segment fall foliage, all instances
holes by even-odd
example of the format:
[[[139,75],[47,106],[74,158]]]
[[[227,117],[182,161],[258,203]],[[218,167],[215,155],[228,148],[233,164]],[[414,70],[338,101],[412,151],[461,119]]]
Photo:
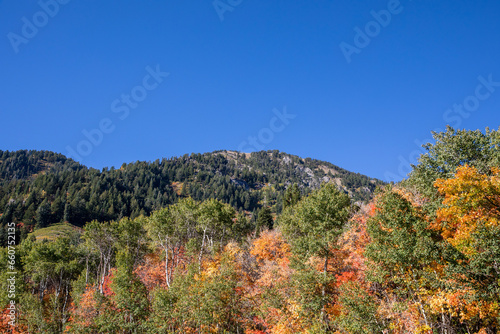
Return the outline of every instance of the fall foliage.
[[[471,152],[459,152],[468,159],[454,159],[447,154],[454,147],[464,147],[463,140],[478,133],[458,138],[462,133],[449,130],[447,134],[440,134],[438,143],[427,147],[432,154],[423,157],[408,181],[381,189],[371,203],[358,208],[342,190],[329,183],[301,198],[293,186],[283,200],[284,212],[266,226],[215,198],[200,202],[187,198],[145,216],[102,223],[94,221],[85,225],[83,231],[51,241],[27,237],[18,248],[18,278],[16,282],[17,328],[8,327],[6,273],[2,276],[0,331],[16,333],[243,333],[249,334],[322,333],[447,333],[500,333],[500,171],[496,149],[474,155],[475,146],[470,147]],[[7,250],[1,249],[0,260],[7,260]]]

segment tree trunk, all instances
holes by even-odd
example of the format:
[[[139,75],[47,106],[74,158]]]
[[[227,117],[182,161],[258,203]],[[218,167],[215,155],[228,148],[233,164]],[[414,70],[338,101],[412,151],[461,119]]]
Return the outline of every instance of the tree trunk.
[[[321,318],[322,318],[325,325],[328,326],[328,321],[326,312],[325,307],[324,301],[326,293],[327,269],[328,271],[328,257],[326,254],[325,258],[323,271],[323,275],[324,281],[322,285],[322,294],[323,304],[321,312]]]
[[[204,248],[205,243],[206,229],[206,227],[203,232],[203,236],[202,243],[199,255],[199,272],[201,272],[201,261]]]
[[[165,261],[166,259],[165,266],[165,273],[166,283],[169,288],[170,288],[170,281],[168,269],[169,261],[169,257],[168,250],[169,252],[168,241],[168,237],[166,237],[165,240],[165,244],[164,248],[165,252]],[[159,236],[160,238],[160,235]]]

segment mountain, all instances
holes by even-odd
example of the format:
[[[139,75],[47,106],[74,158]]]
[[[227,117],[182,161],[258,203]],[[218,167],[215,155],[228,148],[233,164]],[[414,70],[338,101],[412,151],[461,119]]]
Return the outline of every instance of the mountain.
[[[4,226],[8,222],[13,221],[30,231],[34,226],[43,227],[64,221],[80,226],[91,220],[105,221],[118,219],[126,216],[135,217],[148,214],[155,210],[175,202],[181,197],[190,196],[196,200],[215,198],[230,204],[239,210],[254,212],[264,206],[271,207],[272,212],[279,213],[282,209],[282,196],[287,187],[296,183],[304,195],[324,182],[332,182],[352,197],[353,201],[364,202],[370,199],[376,187],[384,184],[383,182],[357,173],[353,173],[327,162],[300,157],[277,151],[264,151],[252,153],[242,153],[231,151],[219,151],[202,154],[194,154],[147,162],[124,163],[119,169],[105,167],[102,171],[84,166],[62,155],[48,151],[32,151],[22,150],[17,152],[0,151],[0,224]]]

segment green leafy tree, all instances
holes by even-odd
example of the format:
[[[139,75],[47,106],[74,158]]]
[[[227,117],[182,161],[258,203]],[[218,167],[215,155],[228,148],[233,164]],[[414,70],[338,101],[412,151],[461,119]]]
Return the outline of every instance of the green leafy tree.
[[[79,239],[72,239],[68,237],[60,237],[52,241],[37,242],[26,239],[26,243],[21,246],[23,252],[25,252],[23,259],[25,273],[30,279],[33,285],[33,289],[37,292],[40,304],[46,312],[45,321],[52,331],[61,333],[69,318],[70,296],[71,282],[77,278],[82,269],[82,265],[78,248],[76,242]]]
[[[376,214],[367,221],[367,231],[370,237],[371,241],[366,250],[366,256],[376,264],[373,278],[382,283],[388,280],[404,280],[409,271],[414,272],[421,271],[427,265],[440,258],[440,253],[435,241],[438,235],[429,228],[429,223],[423,214],[401,195],[387,188],[377,200],[376,209]]]
[[[146,234],[144,230],[144,218],[140,217],[133,220],[126,218],[121,219],[116,226],[116,233],[117,237],[115,242],[117,251],[116,260],[116,268],[113,273],[113,277],[110,287],[113,293],[110,298],[115,308],[119,310],[111,315],[114,325],[124,333],[136,333],[144,323],[149,312],[149,302],[146,288],[134,272],[137,261],[143,257],[147,250],[147,245]]]
[[[146,228],[151,239],[162,248],[165,254],[165,274],[166,284],[170,287],[175,266],[181,254],[181,249],[187,242],[191,238],[195,237],[196,225],[198,218],[199,204],[190,198],[180,200],[177,204],[171,205],[155,212],[147,219]]]
[[[117,237],[116,223],[101,223],[97,221],[93,221],[84,226],[84,231],[83,238],[85,241],[86,246],[90,253],[95,254],[97,262],[96,265],[95,279],[98,285],[99,292],[103,295],[103,288],[106,276],[110,273],[111,266],[115,253],[115,249],[116,245],[115,241]]]
[[[340,287],[339,302],[341,306],[341,312],[337,319],[335,319],[335,323],[339,328],[348,333],[364,334],[379,333],[384,333],[387,328],[387,324],[377,313],[378,306],[376,298],[368,293],[358,282],[347,282]]]
[[[371,241],[366,248],[365,255],[370,262],[366,277],[369,281],[378,283],[385,289],[386,293],[394,294],[398,299],[411,301],[418,307],[427,327],[431,324],[431,314],[421,297],[424,292],[432,293],[441,284],[435,268],[446,258],[452,260],[444,248],[437,243],[440,239],[436,232],[432,231],[422,210],[415,207],[400,194],[395,192],[387,188],[376,201],[375,215],[367,221],[367,231]]]
[[[203,254],[208,251],[212,252],[224,246],[232,234],[233,220],[235,217],[236,212],[232,207],[217,200],[211,199],[204,202],[202,202],[199,208],[199,215],[197,223],[197,231],[199,236],[197,239],[197,245],[199,249],[199,262],[201,266]]]
[[[338,190],[334,184],[325,184],[318,190],[313,192],[308,196],[304,198],[294,206],[287,209],[282,216],[279,222],[280,227],[292,246],[292,252],[304,262],[313,257],[321,258],[323,262],[321,278],[315,278],[310,275],[304,275],[305,281],[317,280],[321,288],[320,295],[315,298],[320,301],[308,302],[315,305],[313,310],[321,311],[321,317],[325,326],[329,326],[324,308],[329,301],[327,290],[332,278],[328,273],[328,262],[334,255],[334,251],[337,242],[352,213],[351,201],[348,195]],[[307,269],[301,272],[308,273]]]
[[[302,254],[303,257],[317,256],[324,259],[325,267],[328,260],[332,253],[332,248],[343,231],[344,227],[351,215],[352,211],[351,201],[348,195],[338,190],[336,186],[332,184],[324,184],[320,189],[311,193],[310,195],[303,199],[294,207],[289,208],[280,219],[279,224],[284,234],[291,243],[293,248],[297,254]]]

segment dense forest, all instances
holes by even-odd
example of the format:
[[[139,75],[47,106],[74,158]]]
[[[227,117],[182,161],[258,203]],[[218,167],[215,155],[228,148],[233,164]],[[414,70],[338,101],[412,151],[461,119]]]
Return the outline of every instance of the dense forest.
[[[500,132],[455,130],[449,127],[445,132],[433,134],[435,142],[425,145],[426,151],[404,181],[379,188],[365,204],[353,195],[353,189],[372,188],[373,180],[357,177],[333,166],[321,174],[315,173],[326,164],[314,160],[308,161],[275,152],[262,152],[244,157],[234,152],[190,156],[158,162],[125,165],[119,170],[93,171],[49,152],[3,153],[1,160],[3,221],[21,228],[28,221],[18,212],[28,204],[33,206],[33,223],[40,225],[13,248],[2,248],[0,262],[11,265],[10,272],[2,271],[0,301],[4,307],[0,324],[1,332],[26,333],[237,333],[255,334],[276,333],[447,333],[500,333]],[[72,221],[79,203],[91,214],[110,214],[94,217],[87,223]],[[62,214],[56,225],[45,227],[39,222],[45,211],[53,220],[55,211]],[[214,179],[221,180],[220,199],[208,193]],[[52,209],[56,198],[61,198],[60,208],[71,206],[70,214]],[[314,171],[309,180],[296,173],[301,168]],[[227,193],[231,184],[239,190],[243,197]],[[12,305],[15,309],[15,327],[10,326]],[[246,194],[255,200],[245,208]],[[257,209],[254,217],[245,210]],[[351,183],[336,183],[335,177]],[[16,154],[25,158],[8,160]],[[113,210],[101,211],[111,203]],[[269,174],[277,165],[281,171]]]
[[[176,202],[181,198],[191,197],[196,200],[218,199],[231,205],[239,211],[247,211],[255,219],[257,211],[267,206],[275,213],[281,213],[282,194],[290,184],[297,183],[302,193],[318,188],[321,183],[334,181],[356,201],[368,201],[376,187],[384,183],[359,174],[352,173],[331,164],[308,158],[304,159],[276,151],[247,154],[225,151],[203,154],[194,154],[151,162],[140,162],[124,164],[118,169],[106,168],[101,171],[83,166],[59,154],[46,151],[0,151],[0,232],[0,245],[6,245],[5,225],[14,221],[19,227],[19,235],[21,239],[36,228],[47,227],[55,223],[66,222],[80,227],[94,219],[101,222],[149,215],[154,211]]]

